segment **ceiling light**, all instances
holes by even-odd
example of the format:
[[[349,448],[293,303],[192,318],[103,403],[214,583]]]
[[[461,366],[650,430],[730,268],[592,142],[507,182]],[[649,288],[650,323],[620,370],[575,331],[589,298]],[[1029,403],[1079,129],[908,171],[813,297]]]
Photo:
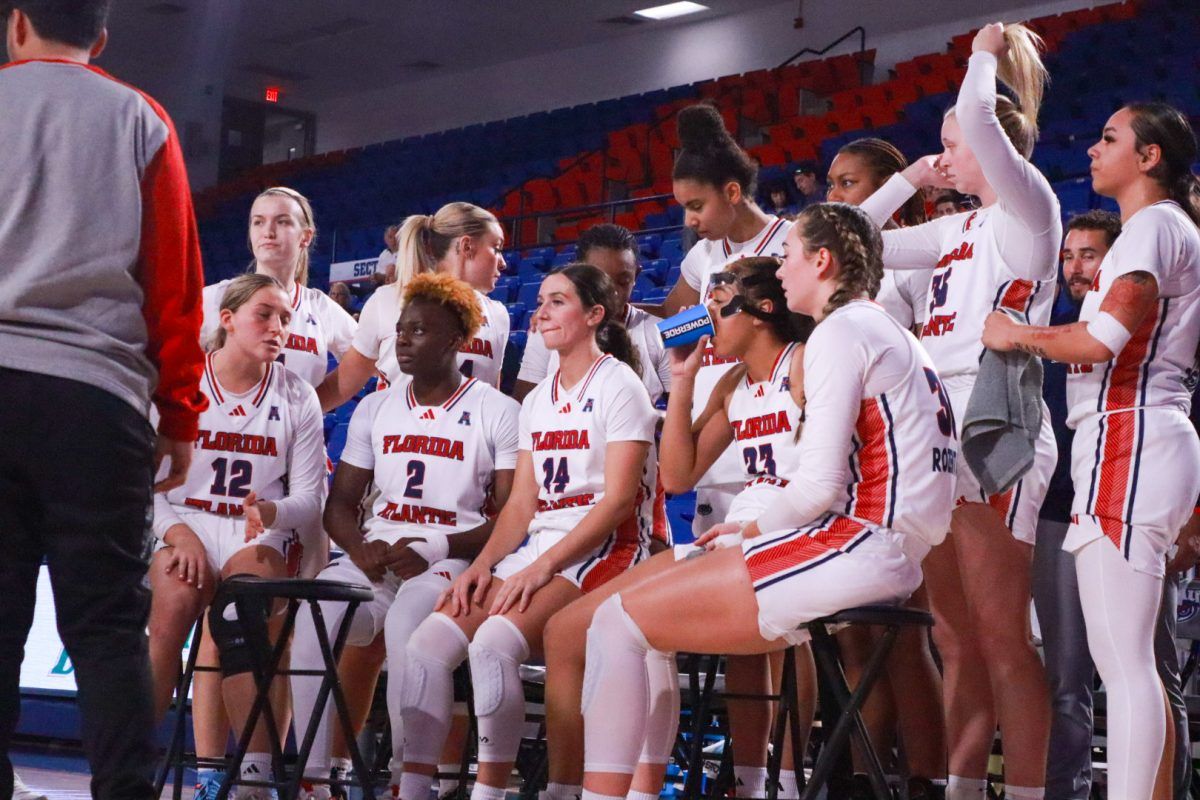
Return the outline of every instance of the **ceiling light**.
[[[638,16],[656,20],[663,20],[708,10],[707,6],[694,2],[680,1],[638,10],[632,13]]]

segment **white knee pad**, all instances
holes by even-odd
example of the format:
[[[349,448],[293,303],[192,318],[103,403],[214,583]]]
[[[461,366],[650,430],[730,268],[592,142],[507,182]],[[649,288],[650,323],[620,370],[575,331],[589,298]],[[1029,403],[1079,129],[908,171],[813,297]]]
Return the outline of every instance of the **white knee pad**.
[[[389,703],[389,707],[400,710],[404,758],[415,763],[436,764],[450,726],[453,683],[452,673],[467,656],[468,640],[460,628],[444,615],[432,613],[410,637],[406,654],[405,672],[397,687],[398,699]]]
[[[652,764],[665,764],[670,760],[677,732],[680,710],[680,694],[675,654],[652,650],[647,655],[645,661],[648,683],[649,709],[643,746],[639,762]]]
[[[524,718],[525,701],[519,673],[520,664],[529,656],[528,643],[516,625],[504,617],[495,616],[488,619],[477,631],[469,649],[475,708],[478,720],[480,762],[502,763],[514,761],[520,744]]]
[[[422,581],[424,575],[403,584],[387,614],[384,627],[389,679],[387,690],[387,702],[392,729],[393,763],[400,764],[404,759],[403,697],[408,671],[407,649],[410,638],[423,621],[430,616],[441,590],[448,582],[441,578],[431,581]],[[422,676],[428,667],[421,665]],[[462,640],[465,649],[465,636]]]
[[[611,597],[598,607],[588,631],[588,652],[584,683],[585,771],[630,774],[634,772],[645,737],[649,704],[646,659],[650,646],[634,620],[624,611],[619,594]]]
[[[529,655],[529,648],[524,636],[513,623],[504,617],[495,616],[488,619],[478,630],[469,647],[469,653],[476,715],[482,717],[495,713],[507,693],[520,693],[519,666]],[[513,675],[518,675],[516,685],[511,685]]]

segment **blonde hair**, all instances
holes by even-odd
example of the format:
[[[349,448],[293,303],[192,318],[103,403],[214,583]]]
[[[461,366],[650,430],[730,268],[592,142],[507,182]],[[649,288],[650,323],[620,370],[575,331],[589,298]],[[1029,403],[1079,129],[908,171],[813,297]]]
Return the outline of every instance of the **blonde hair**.
[[[310,250],[316,238],[316,227],[312,208],[308,199],[296,190],[286,187],[279,186],[268,188],[255,197],[255,201],[266,196],[279,196],[293,200],[301,210],[301,225],[303,229],[312,230],[312,235],[307,246],[302,249],[297,262],[294,280],[300,285],[307,286],[310,260]]]
[[[283,286],[277,279],[269,275],[261,273],[247,273],[232,279],[223,294],[219,307],[220,311],[228,310],[235,312],[246,303],[260,290],[264,288],[274,288],[282,292],[286,291]],[[223,326],[218,321],[218,325],[212,337],[210,350],[219,350],[226,344],[226,332]]]
[[[477,238],[486,233],[491,225],[498,225],[498,219],[487,210],[466,202],[452,202],[442,206],[434,215],[411,215],[403,221],[397,235],[398,243],[396,273],[397,290],[403,295],[405,285],[416,275],[436,271],[437,265],[446,255],[454,241],[464,236]]]

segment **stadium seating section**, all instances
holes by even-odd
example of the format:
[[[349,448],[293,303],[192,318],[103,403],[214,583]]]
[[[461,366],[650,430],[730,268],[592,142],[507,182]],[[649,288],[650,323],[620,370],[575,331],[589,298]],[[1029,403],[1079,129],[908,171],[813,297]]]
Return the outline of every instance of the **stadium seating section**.
[[[511,250],[505,253],[508,266],[493,295],[509,306],[513,331],[506,375],[510,382],[526,338],[524,331],[542,275],[572,258],[577,232],[601,221],[614,221],[638,232],[642,267],[634,298],[654,302],[664,297],[680,275],[682,209],[670,201],[670,173],[677,142],[673,117],[681,107],[704,99],[716,103],[733,135],[762,163],[760,182],[786,180],[797,162],[810,161],[826,166],[842,144],[865,135],[885,138],[911,157],[937,151],[941,119],[964,73],[974,30],[955,37],[942,52],[923,54],[898,64],[876,81],[873,51],[836,56],[633,96],[266,166],[196,196],[208,281],[242,272],[247,262],[245,216],[251,199],[263,186],[290,185],[312,198],[321,231],[313,258],[313,283],[322,285],[330,261],[375,257],[381,249],[383,227],[411,213],[430,213],[449,200],[467,200],[490,208],[504,221]],[[1189,0],[1148,0],[1110,4],[1030,21],[1046,40],[1052,81],[1041,116],[1042,135],[1033,160],[1054,184],[1066,215],[1106,204],[1089,190],[1087,149],[1109,113],[1131,99],[1163,99],[1193,114],[1200,110],[1200,6]],[[351,408],[344,408],[326,420],[331,453],[336,458]]]

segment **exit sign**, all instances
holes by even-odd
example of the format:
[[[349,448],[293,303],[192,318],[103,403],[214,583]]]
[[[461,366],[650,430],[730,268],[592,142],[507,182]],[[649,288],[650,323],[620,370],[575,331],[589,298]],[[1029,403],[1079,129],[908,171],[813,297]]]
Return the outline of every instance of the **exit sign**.
[[[280,91],[279,87],[268,87],[265,89],[264,98],[267,103],[278,103],[279,99]]]

